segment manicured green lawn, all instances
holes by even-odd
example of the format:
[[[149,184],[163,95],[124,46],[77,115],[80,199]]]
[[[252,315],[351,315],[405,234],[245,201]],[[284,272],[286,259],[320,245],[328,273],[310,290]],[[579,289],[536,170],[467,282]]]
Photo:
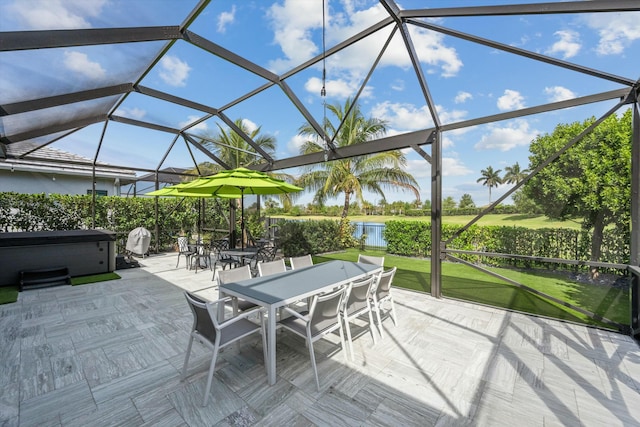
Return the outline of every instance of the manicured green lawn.
[[[532,216],[516,214],[491,214],[486,215],[477,222],[478,225],[489,226],[517,226],[535,229],[544,228],[557,228],[580,229],[580,223],[573,221],[556,221],[548,219],[546,216],[540,215]],[[348,216],[349,220],[353,222],[361,222],[384,223],[390,220],[396,220],[419,221],[430,222],[430,217],[426,216],[416,217],[392,216],[375,215],[371,216],[360,215],[358,216]],[[463,215],[461,216],[443,216],[443,223],[453,225],[465,225],[475,217],[470,215]],[[315,216],[301,216],[297,217],[283,216],[274,216],[274,218],[295,219],[309,219],[318,220],[327,219],[338,220],[338,217]]]
[[[4,304],[16,302],[18,297],[19,292],[17,286],[4,286],[0,288],[0,304]]]
[[[445,262],[442,267],[443,271],[443,292],[444,296],[555,318],[611,328],[615,328],[592,319],[574,310],[512,285],[462,264]],[[548,274],[540,272],[523,272],[499,268],[490,269],[503,276],[619,323],[628,325],[630,321],[628,290],[614,288],[607,286],[585,284],[570,280],[560,275]],[[398,267],[393,285],[404,288],[430,293],[430,260],[395,256],[379,251],[365,251],[366,255],[385,256],[385,268]],[[314,256],[315,263],[337,258],[356,262],[359,252],[356,248],[343,252]]]
[[[107,273],[96,274],[94,275],[80,276],[71,278],[71,285],[74,286],[100,282],[112,280],[116,280],[122,278],[117,273],[113,272],[109,272]]]

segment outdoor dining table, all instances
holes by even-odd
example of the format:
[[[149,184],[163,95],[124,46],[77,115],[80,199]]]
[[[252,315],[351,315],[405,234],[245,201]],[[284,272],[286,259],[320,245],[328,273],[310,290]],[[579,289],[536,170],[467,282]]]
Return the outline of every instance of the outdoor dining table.
[[[351,282],[382,271],[382,266],[338,260],[334,260],[299,269],[291,270],[277,274],[224,284],[219,287],[220,297],[233,296],[252,302],[263,307],[267,310],[267,359],[268,382],[270,386],[276,383],[276,313],[279,308],[307,298],[322,292],[326,292]]]
[[[228,249],[220,251],[226,256],[231,257],[237,260],[240,264],[244,264],[244,260],[245,258],[254,256],[258,251],[260,249],[256,247],[250,247],[242,249]]]

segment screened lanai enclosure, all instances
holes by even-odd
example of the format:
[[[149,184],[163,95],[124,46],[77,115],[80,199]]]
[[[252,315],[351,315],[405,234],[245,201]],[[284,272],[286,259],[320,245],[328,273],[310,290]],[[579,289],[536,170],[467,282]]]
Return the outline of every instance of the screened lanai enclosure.
[[[400,149],[408,158],[405,167],[419,179],[422,198],[431,201],[431,258],[430,287],[433,297],[448,296],[442,265],[447,260],[487,272],[487,281],[499,279],[558,305],[568,305],[562,299],[468,259],[506,258],[566,268],[585,266],[613,272],[630,282],[631,320],[620,322],[581,308],[582,312],[628,334],[640,331],[638,284],[640,257],[640,118],[638,107],[640,64],[640,2],[633,0],[555,1],[540,3],[523,1],[459,0],[446,2],[423,0],[350,2],[325,0],[258,2],[137,0],[37,2],[4,0],[0,5],[0,173],[10,173],[17,159],[37,158],[39,149],[55,147],[91,159],[87,164],[105,163],[146,176],[160,172],[186,178],[205,161],[227,168],[239,166],[298,175],[305,167],[341,159]],[[473,228],[479,216],[453,235],[442,236],[442,205],[444,198],[472,192],[484,207],[480,217],[510,198],[575,146],[588,151],[580,142],[610,117],[631,114],[629,168],[609,172],[628,175],[632,186],[623,210],[614,213],[627,221],[624,255],[615,259],[543,258],[524,253],[495,253],[482,248],[460,248],[456,240]],[[345,147],[337,143],[343,124],[330,108],[349,99],[367,116],[385,120],[387,133]],[[567,139],[529,170],[529,144],[541,134],[551,134],[556,126],[590,119],[588,127]],[[490,163],[497,170],[518,163],[526,172],[515,182],[496,188],[493,201],[476,179]],[[302,155],[300,127],[312,128],[323,150]],[[221,148],[252,156],[248,165],[231,165],[219,155]],[[221,131],[238,133],[249,149],[226,146],[216,136]],[[257,135],[272,135],[275,145],[267,149],[258,142]],[[606,185],[594,188],[595,193],[609,191]]]

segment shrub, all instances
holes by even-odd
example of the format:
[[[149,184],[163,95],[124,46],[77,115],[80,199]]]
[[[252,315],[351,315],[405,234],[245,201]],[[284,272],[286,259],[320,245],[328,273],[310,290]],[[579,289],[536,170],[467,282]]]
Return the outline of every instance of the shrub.
[[[315,254],[334,251],[356,246],[357,242],[352,235],[352,226],[346,221],[323,220],[299,221],[283,220],[278,223],[278,244],[281,248],[284,255],[288,257],[309,254]],[[346,237],[346,233],[351,233]]]

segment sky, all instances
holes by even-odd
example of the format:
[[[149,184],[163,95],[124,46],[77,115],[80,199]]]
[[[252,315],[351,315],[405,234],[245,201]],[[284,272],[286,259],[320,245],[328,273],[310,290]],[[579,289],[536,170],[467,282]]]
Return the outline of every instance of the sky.
[[[411,25],[409,31],[441,123],[451,123],[622,88],[618,83],[542,63]],[[441,18],[426,22],[633,80],[640,78],[640,13],[617,13]],[[323,17],[321,0],[233,1],[212,1],[190,26],[188,30],[275,73],[283,74],[322,52]],[[134,81],[165,45],[164,41],[128,44],[76,47],[0,53],[0,104]],[[489,203],[489,190],[476,181],[488,166],[501,171],[517,162],[524,170],[528,165],[528,144],[539,135],[552,132],[556,125],[600,116],[616,103],[609,101],[443,133],[443,196],[458,200],[466,192],[478,206]],[[0,31],[172,25],[180,25],[196,4],[196,0],[0,0]],[[219,109],[265,82],[262,78],[230,64],[186,42],[177,41],[140,84]],[[102,162],[135,167],[193,167],[193,163],[208,160],[195,149],[191,155],[182,140],[175,141],[172,135],[111,121],[105,130],[103,124],[91,125],[55,142],[50,146],[93,158],[103,131],[105,135],[97,157]],[[388,136],[429,128],[434,124],[401,38],[396,33],[359,98],[360,107],[365,116],[385,120]],[[280,89],[274,86],[224,111],[232,120],[243,119],[249,128],[259,127],[261,132],[277,139],[276,159],[297,155],[302,141],[297,129],[306,122]],[[390,26],[326,59],[326,103],[341,103],[355,95],[392,30]],[[330,0],[325,3],[325,41],[327,49],[387,17],[385,9],[374,0]],[[135,93],[128,96],[114,114],[181,129],[203,116],[202,112],[175,106]],[[316,120],[320,123],[325,112],[321,95],[322,67],[318,64],[285,80]],[[454,1],[405,0],[397,3],[403,9],[531,3],[520,1],[459,0]],[[409,148],[406,169],[418,180],[422,200],[430,199],[430,164]],[[46,111],[35,113],[28,119],[49,122],[90,113],[115,99],[104,99],[58,110],[54,116]],[[191,128],[194,133],[216,134],[220,120],[214,117]],[[386,190],[386,201],[414,201],[412,193]],[[503,185],[491,192],[493,201],[511,186]],[[312,193],[305,193],[297,200],[304,205],[312,200]],[[5,122],[4,127],[20,126],[21,117]],[[367,201],[378,204],[381,196],[366,194]],[[288,170],[294,176],[301,171]]]

